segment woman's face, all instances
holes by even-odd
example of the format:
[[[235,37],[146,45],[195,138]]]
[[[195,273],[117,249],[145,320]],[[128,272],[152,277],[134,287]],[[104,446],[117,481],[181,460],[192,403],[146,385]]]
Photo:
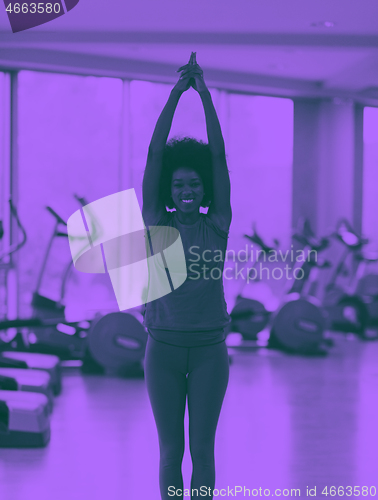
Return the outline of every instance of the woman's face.
[[[176,209],[180,210],[187,213],[195,211],[199,211],[204,195],[204,189],[202,180],[199,175],[194,170],[184,167],[180,167],[173,173],[171,187],[171,195]]]

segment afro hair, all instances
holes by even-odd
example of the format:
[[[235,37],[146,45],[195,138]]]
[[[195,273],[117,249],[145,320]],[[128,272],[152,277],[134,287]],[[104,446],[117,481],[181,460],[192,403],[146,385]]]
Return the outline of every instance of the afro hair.
[[[180,167],[184,167],[194,170],[200,177],[203,183],[205,194],[201,204],[203,208],[209,207],[212,199],[213,193],[212,168],[212,159],[209,145],[201,141],[188,137],[182,138],[174,138],[167,142],[164,150],[162,172],[160,182],[160,198],[164,205],[170,209],[174,209],[174,204],[171,195],[171,186],[173,173]]]

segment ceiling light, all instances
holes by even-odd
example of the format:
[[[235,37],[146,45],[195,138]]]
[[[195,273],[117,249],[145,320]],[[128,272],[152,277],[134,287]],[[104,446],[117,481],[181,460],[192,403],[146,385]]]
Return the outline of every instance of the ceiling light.
[[[287,65],[282,63],[272,63],[267,66],[271,69],[278,69],[276,70],[286,69],[287,67]]]
[[[318,21],[320,22],[315,22],[311,23],[311,26],[314,27],[320,27],[331,28],[335,27],[336,23],[332,21]]]

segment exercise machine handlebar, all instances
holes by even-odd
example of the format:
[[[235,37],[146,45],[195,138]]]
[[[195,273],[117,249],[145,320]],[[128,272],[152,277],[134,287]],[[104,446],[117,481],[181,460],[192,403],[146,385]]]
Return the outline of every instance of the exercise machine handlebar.
[[[360,249],[369,242],[369,240],[358,235],[355,232],[347,219],[340,219],[337,225],[336,232],[332,235],[335,237],[350,250],[358,250]]]
[[[7,249],[6,249],[1,253],[0,254],[0,261],[4,259],[4,257],[9,256],[18,250],[26,244],[27,238],[26,232],[20,221],[17,210],[13,204],[12,200],[10,199],[9,198],[10,211],[11,215],[15,218],[17,225],[20,230],[22,234],[22,237],[21,241],[16,243],[12,245]]]
[[[76,194],[74,194],[75,199],[82,205],[82,207],[86,206],[88,204],[87,200],[83,197],[80,197]]]
[[[246,234],[243,236],[259,246],[265,253],[269,253],[275,250],[274,248],[269,246],[262,240],[261,236],[257,233],[256,226],[257,225],[253,224],[253,230],[252,235],[246,235]],[[274,240],[274,242],[277,248],[279,244],[278,240]]]
[[[53,241],[55,237],[68,237],[67,233],[62,232],[58,231],[59,224],[67,226],[67,224],[50,206],[46,206],[46,210],[55,218],[55,224],[52,235],[49,240],[42,263],[42,265],[38,275],[36,289],[36,293],[39,293],[42,281],[43,276],[48,258],[50,253]]]
[[[57,223],[61,224],[65,226],[67,226],[67,224],[52,208],[48,206],[46,206],[46,208],[50,213],[56,219]]]
[[[332,235],[321,237],[316,237],[311,227],[310,221],[306,218],[302,218],[300,221],[299,226],[296,232],[294,232],[292,238],[307,247],[309,247],[313,250],[320,252],[329,247],[330,239]]]
[[[305,246],[309,246],[312,250],[314,250],[318,252],[322,251],[328,247],[329,245],[329,239],[326,237],[321,238],[317,238],[313,236],[306,236],[302,234],[298,233],[294,233],[292,238],[299,242]]]

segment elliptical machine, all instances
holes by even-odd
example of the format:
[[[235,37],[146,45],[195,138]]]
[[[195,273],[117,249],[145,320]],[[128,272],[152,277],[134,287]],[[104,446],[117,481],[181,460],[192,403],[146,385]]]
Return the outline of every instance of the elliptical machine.
[[[270,335],[268,343],[268,347],[291,353],[306,355],[326,355],[328,351],[323,347],[329,346],[329,342],[323,337],[326,326],[326,319],[322,308],[318,300],[310,294],[314,281],[315,270],[330,267],[328,262],[318,262],[317,255],[328,247],[329,242],[327,238],[318,239],[309,234],[305,239],[301,233],[294,233],[293,238],[305,245],[304,253],[306,257],[302,265],[294,268],[293,273],[299,268],[302,272],[302,279],[294,281],[293,285],[289,288],[280,306],[272,316],[270,323]],[[305,232],[309,230],[308,222],[304,222]]]
[[[44,272],[54,239],[67,236],[66,232],[60,230],[59,227],[66,224],[60,216],[50,207],[45,207],[55,219],[55,224],[52,235],[48,243],[41,269],[38,277],[36,290],[33,294],[32,304],[33,310],[32,317],[27,318],[5,319],[0,319],[0,332],[6,332],[10,329],[16,329],[16,335],[8,339],[7,333],[1,333],[0,344],[0,350],[25,350],[32,352],[57,355],[61,359],[81,359],[85,351],[85,338],[90,327],[90,322],[69,322],[65,320],[63,300],[65,289],[65,284],[71,268],[72,260],[68,265],[63,274],[60,298],[57,302],[42,295],[39,292]],[[9,199],[11,214],[14,218],[22,235],[21,241],[4,251],[0,257],[0,264],[8,269],[10,264],[1,264],[1,261],[24,246],[27,240],[26,232],[20,221],[17,211]]]
[[[370,241],[358,235],[346,219],[341,219],[333,236],[344,246],[344,250],[331,277],[330,282],[326,285],[323,305],[328,315],[329,328],[336,331],[355,333],[363,340],[374,340],[378,338],[378,330],[375,324],[378,298],[369,292],[366,284],[372,279],[363,276],[366,264],[378,261],[378,257],[369,256],[364,254],[363,247]],[[345,287],[341,287],[338,283],[340,276],[349,274],[350,278],[349,282]],[[348,257],[352,257],[351,272],[346,268],[345,262]]]
[[[308,237],[302,238],[300,232],[294,234],[293,238],[305,245],[304,253],[306,257],[302,264],[298,264],[293,271],[300,269],[301,273],[301,279],[295,279],[293,283],[288,279],[283,299],[277,303],[275,309],[268,310],[261,301],[246,298],[242,296],[242,290],[238,295],[236,304],[231,313],[231,332],[242,333],[244,341],[238,344],[228,343],[229,347],[235,348],[254,347],[252,348],[267,347],[283,351],[288,353],[304,355],[319,355],[323,356],[327,354],[326,348],[332,344],[324,336],[326,324],[325,315],[318,300],[310,294],[314,286],[316,270],[330,267],[329,261],[319,262],[313,252],[317,254],[328,247],[328,238],[316,239],[310,232],[309,224],[305,221],[304,230]],[[275,251],[279,243],[275,240],[276,248],[267,246],[254,229],[253,235],[246,237],[255,243],[267,253]]]
[[[272,311],[267,309],[266,305],[263,301],[250,298],[243,296],[243,292],[245,289],[245,283],[239,292],[236,298],[236,302],[230,314],[231,318],[231,323],[229,327],[230,331],[240,333],[245,341],[257,341],[258,335],[268,324]],[[257,232],[255,224],[253,230],[251,235],[244,235],[245,238],[254,243],[263,251],[265,256],[275,249],[269,246],[265,243]],[[256,259],[253,266],[249,271],[247,278],[251,280],[251,286],[255,285],[259,278],[253,278],[252,273],[258,263],[258,259]],[[278,246],[278,241],[274,240],[275,245]]]
[[[61,230],[60,226],[67,226],[64,221],[51,207],[45,207],[56,220],[53,233],[49,241],[37,282],[37,289],[33,295],[33,316],[28,318],[5,319],[0,321],[0,351],[26,351],[34,353],[55,354],[62,360],[78,360],[82,365],[82,371],[86,373],[103,373],[107,371],[125,376],[140,377],[143,373],[143,366],[142,362],[147,340],[147,333],[137,310],[127,312],[113,312],[104,316],[100,314],[90,321],[68,322],[65,319],[63,300],[65,293],[65,285],[72,267],[71,259],[63,274],[60,299],[55,301],[40,294],[40,288],[44,272],[54,238],[59,237],[67,237],[67,233]],[[98,222],[91,218],[90,223],[92,234],[96,238],[97,231],[101,230]],[[19,220],[15,207],[12,212],[24,235],[23,245],[26,241],[26,233]],[[17,329],[17,335],[9,338],[3,332],[9,329]],[[85,199],[74,196],[83,207],[87,205]],[[16,251],[20,246],[8,250]]]

